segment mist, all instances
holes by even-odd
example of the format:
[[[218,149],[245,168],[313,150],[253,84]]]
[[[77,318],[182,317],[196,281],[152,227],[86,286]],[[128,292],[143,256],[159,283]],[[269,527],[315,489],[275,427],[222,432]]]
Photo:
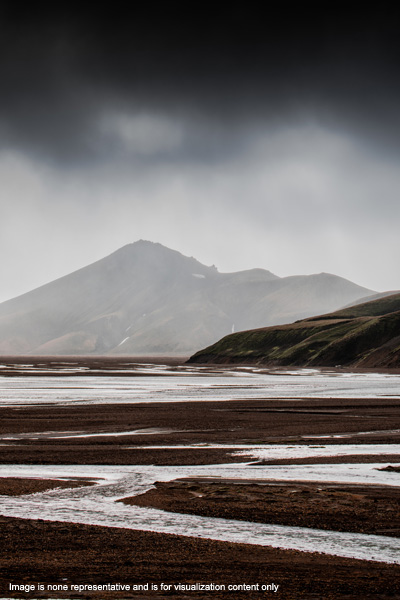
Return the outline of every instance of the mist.
[[[394,259],[399,255],[399,124],[398,43],[394,16],[386,6],[375,12],[341,11],[329,4],[317,10],[310,6],[284,12],[275,7],[266,23],[249,11],[232,9],[222,20],[200,13],[195,19],[174,7],[153,17],[143,9],[129,18],[116,6],[112,15],[97,9],[95,16],[66,9],[29,12],[17,16],[9,6],[3,9],[0,71],[5,86],[0,103],[1,260],[0,273],[2,284],[0,300],[6,300],[106,256],[126,244],[143,238],[161,243],[226,272],[262,266],[279,276],[330,272],[377,291],[400,288],[399,273]]]

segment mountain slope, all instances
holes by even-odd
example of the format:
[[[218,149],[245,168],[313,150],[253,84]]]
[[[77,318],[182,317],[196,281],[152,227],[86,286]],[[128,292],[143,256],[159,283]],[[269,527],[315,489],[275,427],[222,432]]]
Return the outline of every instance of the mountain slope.
[[[234,273],[219,273],[215,267],[208,267],[195,260],[161,245],[141,240],[123,247],[109,256],[77,271],[0,305],[0,354],[132,354],[187,354],[220,338],[235,329],[240,330],[272,324],[282,323],[338,308],[373,292],[338,277],[326,274],[280,278],[263,269],[255,269]]]
[[[250,363],[286,366],[290,365],[307,366],[352,366],[374,368],[382,367],[391,368],[400,367],[400,293],[350,307],[336,312],[303,320],[290,324],[242,332],[227,336],[215,344],[197,353],[188,362],[197,363]]]

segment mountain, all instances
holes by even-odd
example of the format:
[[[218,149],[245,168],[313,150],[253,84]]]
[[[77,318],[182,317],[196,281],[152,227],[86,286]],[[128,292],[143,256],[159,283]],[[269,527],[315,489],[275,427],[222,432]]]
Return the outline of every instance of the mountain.
[[[400,368],[400,292],[325,315],[310,318],[290,324],[242,332],[227,336],[213,345],[197,353],[189,359],[190,363],[246,363],[283,366],[346,366],[372,368]]]
[[[80,354],[122,354],[135,355],[168,354],[189,354],[233,331],[288,322],[341,307],[373,292],[334,275],[324,274],[280,278],[264,269],[255,269],[233,273],[219,273],[215,267],[210,267],[156,243],[141,240],[125,246],[101,260],[25,294],[0,304],[0,355],[26,354],[47,355]]]

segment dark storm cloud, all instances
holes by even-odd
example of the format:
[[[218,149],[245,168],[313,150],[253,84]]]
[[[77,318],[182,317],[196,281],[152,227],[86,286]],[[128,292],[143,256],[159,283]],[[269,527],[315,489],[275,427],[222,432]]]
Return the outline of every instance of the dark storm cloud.
[[[239,148],[241,141],[260,127],[280,127],[283,123],[316,120],[372,140],[383,149],[394,150],[398,143],[399,68],[398,21],[392,4],[380,4],[378,12],[345,3],[267,3],[267,14],[257,13],[256,5],[225,6],[223,15],[213,14],[217,6],[194,2],[185,7],[173,2],[163,7],[149,4],[147,9],[114,3],[105,7],[77,8],[48,7],[44,4],[3,4],[0,29],[0,75],[2,83],[0,102],[0,136],[3,147],[14,147],[61,162],[98,159],[119,151],[109,127],[113,114],[139,115],[144,111],[181,123],[184,130],[177,145],[168,148],[169,155],[214,157]]]
[[[255,3],[229,5],[225,3],[141,3],[100,5],[91,3],[25,3],[16,1],[0,3],[0,253],[8,258],[0,263],[1,300],[21,293],[109,254],[120,246],[142,238],[157,241],[227,271],[260,266],[282,275],[329,271],[376,290],[399,288],[398,270],[390,259],[399,255],[399,116],[400,96],[398,24],[394,3],[379,3],[377,10],[346,2],[267,2],[261,15]]]

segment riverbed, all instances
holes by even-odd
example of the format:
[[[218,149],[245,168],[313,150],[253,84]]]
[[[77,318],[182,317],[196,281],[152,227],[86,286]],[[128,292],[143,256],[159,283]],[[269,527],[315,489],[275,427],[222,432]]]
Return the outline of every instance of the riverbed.
[[[120,500],[150,491],[155,483],[186,479],[259,482],[331,482],[343,485],[399,488],[400,481],[400,375],[387,373],[355,373],[309,369],[206,368],[181,365],[113,364],[113,371],[86,368],[84,364],[65,361],[55,367],[46,363],[9,365],[0,377],[0,411],[1,477],[56,479],[94,478],[95,485],[70,489],[56,489],[20,496],[0,496],[0,514],[4,516],[188,536],[193,538],[325,554],[391,564],[400,564],[398,537],[316,529],[168,512],[148,507],[122,504]]]

